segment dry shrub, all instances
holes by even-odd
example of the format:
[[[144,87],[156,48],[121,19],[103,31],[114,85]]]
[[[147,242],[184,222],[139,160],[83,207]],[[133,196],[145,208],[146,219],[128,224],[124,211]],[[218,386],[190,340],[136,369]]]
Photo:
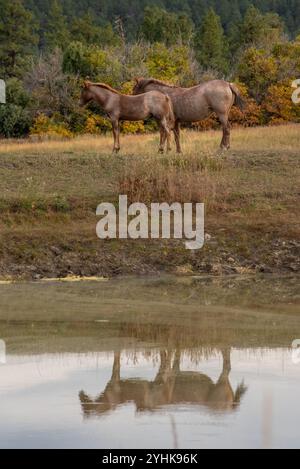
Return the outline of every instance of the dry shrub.
[[[166,202],[170,204],[175,202],[186,203],[190,202],[195,203],[203,202],[208,210],[218,210],[226,192],[226,185],[224,177],[222,175],[222,161],[210,156],[199,157],[195,156],[188,157],[176,156],[158,158],[160,157],[128,158],[119,179],[119,189],[121,194],[127,195],[130,203],[137,202],[142,202],[148,204],[155,202]]]

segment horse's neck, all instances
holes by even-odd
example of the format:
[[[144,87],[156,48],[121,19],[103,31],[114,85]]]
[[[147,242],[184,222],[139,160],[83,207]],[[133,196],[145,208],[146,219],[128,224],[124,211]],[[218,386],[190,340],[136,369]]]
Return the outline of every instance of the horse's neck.
[[[105,110],[106,105],[109,100],[109,99],[113,93],[113,92],[107,89],[99,87],[94,86],[93,89],[95,102],[96,100]]]

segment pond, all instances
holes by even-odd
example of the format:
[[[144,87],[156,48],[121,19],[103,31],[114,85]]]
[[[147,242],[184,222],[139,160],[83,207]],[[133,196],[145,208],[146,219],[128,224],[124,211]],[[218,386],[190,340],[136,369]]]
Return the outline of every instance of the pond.
[[[300,354],[295,341],[300,338],[300,306],[299,277],[277,277],[273,276],[216,278],[176,277],[163,276],[158,278],[134,278],[72,282],[54,281],[0,285],[0,336],[2,347],[0,355],[0,448],[154,448],[186,449],[217,448],[298,448],[300,443]]]

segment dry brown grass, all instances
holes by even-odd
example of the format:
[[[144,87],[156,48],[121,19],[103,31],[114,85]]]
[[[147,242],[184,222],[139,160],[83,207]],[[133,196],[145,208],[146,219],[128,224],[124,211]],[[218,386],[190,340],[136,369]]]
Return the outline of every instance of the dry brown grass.
[[[189,157],[173,155],[163,157],[149,156],[138,158],[127,158],[124,168],[121,169],[119,180],[119,192],[128,196],[130,202],[144,202],[149,204],[152,202],[167,202],[169,203],[178,202],[182,203],[191,202],[195,203],[200,202],[204,202],[208,210],[215,208],[220,195],[226,193],[226,181],[222,172],[224,168],[223,161],[207,155],[203,157],[198,157],[193,154]]]
[[[112,136],[108,134],[99,136],[84,136],[62,141],[45,141],[38,142],[27,140],[4,140],[0,141],[0,154],[32,154],[36,155],[49,154],[80,153],[85,152],[103,155],[111,154],[112,146]],[[292,151],[299,147],[300,141],[298,124],[291,124],[281,126],[249,128],[234,128],[232,131],[232,147],[233,151]],[[212,130],[200,133],[196,131],[184,131],[182,133],[184,154],[189,155],[194,152],[214,154],[218,151],[218,147],[221,139],[221,132]],[[122,154],[127,155],[131,154],[144,155],[153,154],[158,148],[158,136],[150,134],[141,136],[135,135],[125,135],[121,137]]]

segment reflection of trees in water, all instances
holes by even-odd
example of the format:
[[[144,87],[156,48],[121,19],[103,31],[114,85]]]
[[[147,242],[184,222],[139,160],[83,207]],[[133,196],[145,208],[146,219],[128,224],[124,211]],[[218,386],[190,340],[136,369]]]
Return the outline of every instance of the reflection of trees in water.
[[[175,405],[199,405],[204,406],[212,411],[234,411],[240,404],[242,398],[246,391],[246,387],[241,383],[234,392],[230,383],[231,361],[231,348],[222,349],[223,365],[219,379],[215,382],[208,376],[200,372],[190,371],[182,371],[181,366],[183,351],[177,349],[173,350],[161,349],[159,353],[159,369],[153,381],[135,378],[131,379],[121,379],[121,352],[115,352],[111,379],[107,384],[105,389],[95,400],[82,391],[79,395],[82,408],[85,417],[96,415],[100,416],[117,409],[121,405],[133,401],[138,412],[153,411],[164,406]]]

